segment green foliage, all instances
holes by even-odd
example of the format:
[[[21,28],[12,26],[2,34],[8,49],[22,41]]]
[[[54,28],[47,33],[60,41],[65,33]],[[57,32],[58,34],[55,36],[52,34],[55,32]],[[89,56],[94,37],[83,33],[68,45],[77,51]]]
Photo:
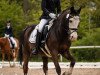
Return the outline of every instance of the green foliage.
[[[77,61],[81,61],[82,62],[86,61],[91,62],[100,61],[99,54],[100,54],[100,50],[98,49],[93,48],[95,49],[90,50],[92,49],[80,49],[74,50],[76,49],[72,50],[71,51],[71,52],[76,60]]]
[[[16,1],[11,3],[10,5],[9,2],[10,1],[2,0],[0,2],[0,26],[3,26],[1,27],[0,28],[1,28],[0,32],[3,33],[3,29],[5,26],[6,21],[11,20],[13,28],[14,28],[14,32],[17,37],[16,33],[18,32],[18,29],[16,29],[17,27],[18,26],[22,26],[24,24],[24,20],[23,15],[22,7],[17,4]]]
[[[100,18],[100,14],[98,13],[100,13],[100,9],[98,7],[98,11],[97,9],[93,14],[93,18],[92,16],[93,23],[95,24],[95,27],[100,27],[100,20],[99,22]]]
[[[100,28],[96,29],[98,28],[91,30],[91,32],[89,34],[87,31],[86,35],[87,36],[85,36],[81,39],[80,39],[72,44],[75,45],[84,45],[82,46],[86,45],[84,46],[88,45],[92,46],[90,45],[100,45],[100,37],[99,32],[100,34]]]

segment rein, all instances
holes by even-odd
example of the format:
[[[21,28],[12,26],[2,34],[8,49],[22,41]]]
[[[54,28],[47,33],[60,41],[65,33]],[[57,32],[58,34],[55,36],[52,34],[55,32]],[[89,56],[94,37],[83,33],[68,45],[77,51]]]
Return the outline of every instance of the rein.
[[[77,32],[78,29],[76,28],[69,28],[69,29],[68,31],[65,27],[64,29],[67,33],[68,32],[69,35],[73,33],[73,32]],[[72,32],[70,31],[73,30]]]

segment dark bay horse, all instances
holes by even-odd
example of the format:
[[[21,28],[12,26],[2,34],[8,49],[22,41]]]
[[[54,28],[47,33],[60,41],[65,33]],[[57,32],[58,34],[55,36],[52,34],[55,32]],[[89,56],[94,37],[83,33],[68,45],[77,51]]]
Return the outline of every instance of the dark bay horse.
[[[64,10],[58,18],[54,20],[54,22],[51,28],[48,33],[48,35],[45,46],[46,46],[48,50],[46,54],[45,53],[43,50],[38,50],[43,60],[43,70],[45,74],[46,75],[48,75],[48,57],[50,57],[54,63],[56,69],[57,75],[61,75],[61,69],[59,65],[58,59],[58,57],[59,59],[58,54],[60,54],[67,59],[71,61],[69,70],[68,72],[64,72],[63,75],[71,75],[73,70],[73,68],[75,64],[75,60],[72,56],[69,51],[70,45],[71,47],[71,42],[77,39],[77,31],[80,20],[79,16],[81,9],[81,7],[79,10],[75,10],[74,7],[71,7],[71,8]],[[35,46],[35,44],[31,44],[28,39],[29,39],[30,34],[34,28],[36,26],[32,25],[34,26],[30,26],[25,29],[24,29],[21,39],[20,51],[20,55],[23,55],[23,67],[24,75],[27,75],[28,71],[28,64],[31,53],[32,48],[36,47]]]
[[[0,40],[0,45],[2,56],[2,68],[4,66],[4,62],[5,54],[7,54],[8,59],[10,66],[12,66],[10,62],[11,57],[10,59],[11,55],[13,58],[13,66],[15,66],[15,62],[17,58],[18,54],[19,46],[19,41],[15,38],[14,38],[17,44],[17,46],[12,50],[10,46],[9,38],[5,37],[1,37]]]

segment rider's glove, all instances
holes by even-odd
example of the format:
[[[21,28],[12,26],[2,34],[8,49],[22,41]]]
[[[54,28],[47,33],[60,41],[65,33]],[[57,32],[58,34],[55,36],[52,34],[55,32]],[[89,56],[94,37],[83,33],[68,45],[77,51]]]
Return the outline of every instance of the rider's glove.
[[[57,14],[57,17],[61,16],[59,15],[61,14]]]
[[[52,13],[50,13],[49,16],[53,19],[55,19],[56,18],[56,14]]]
[[[4,34],[6,35],[4,36],[8,38],[10,36],[8,34]]]

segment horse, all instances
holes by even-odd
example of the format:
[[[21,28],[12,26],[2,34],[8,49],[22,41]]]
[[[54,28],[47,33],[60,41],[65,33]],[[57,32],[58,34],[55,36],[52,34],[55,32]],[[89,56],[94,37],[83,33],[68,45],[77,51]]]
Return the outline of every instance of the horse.
[[[39,51],[38,49],[38,53],[41,55],[43,62],[43,70],[45,75],[48,75],[48,58],[50,58],[53,62],[54,63],[57,74],[57,75],[61,75],[61,70],[58,60],[59,59],[58,55],[60,54],[67,59],[71,61],[70,63],[70,67],[67,73],[66,71],[62,74],[65,75],[71,75],[73,70],[73,68],[75,64],[75,60],[73,56],[71,54],[69,50],[70,47],[72,42],[73,41],[77,40],[77,35],[78,37],[77,33],[78,27],[80,20],[80,16],[79,16],[81,9],[81,7],[77,10],[74,9],[74,7],[70,7],[70,8],[63,11],[60,15],[60,16],[55,19],[52,26],[51,27],[48,33],[48,35],[46,39],[45,45],[46,49],[46,52],[41,46]],[[31,25],[33,26],[29,26],[24,29],[21,36],[21,41],[20,41],[21,43],[19,53],[20,51],[20,57],[21,61],[20,59],[21,65],[23,60],[23,69],[24,75],[27,75],[28,71],[28,65],[29,59],[31,55],[32,51],[32,47],[33,49],[36,45],[37,44],[33,44],[29,42],[29,37],[32,31],[35,27],[35,25]]]
[[[4,61],[5,55],[7,55],[10,67],[14,67],[15,66],[15,62],[17,59],[19,48],[19,41],[15,38],[14,38],[17,44],[17,48],[16,46],[13,50],[10,45],[10,41],[8,37],[1,37],[0,40],[0,44],[2,57],[2,68],[4,65]],[[13,65],[11,65],[10,61],[11,57],[12,55],[13,61]]]

